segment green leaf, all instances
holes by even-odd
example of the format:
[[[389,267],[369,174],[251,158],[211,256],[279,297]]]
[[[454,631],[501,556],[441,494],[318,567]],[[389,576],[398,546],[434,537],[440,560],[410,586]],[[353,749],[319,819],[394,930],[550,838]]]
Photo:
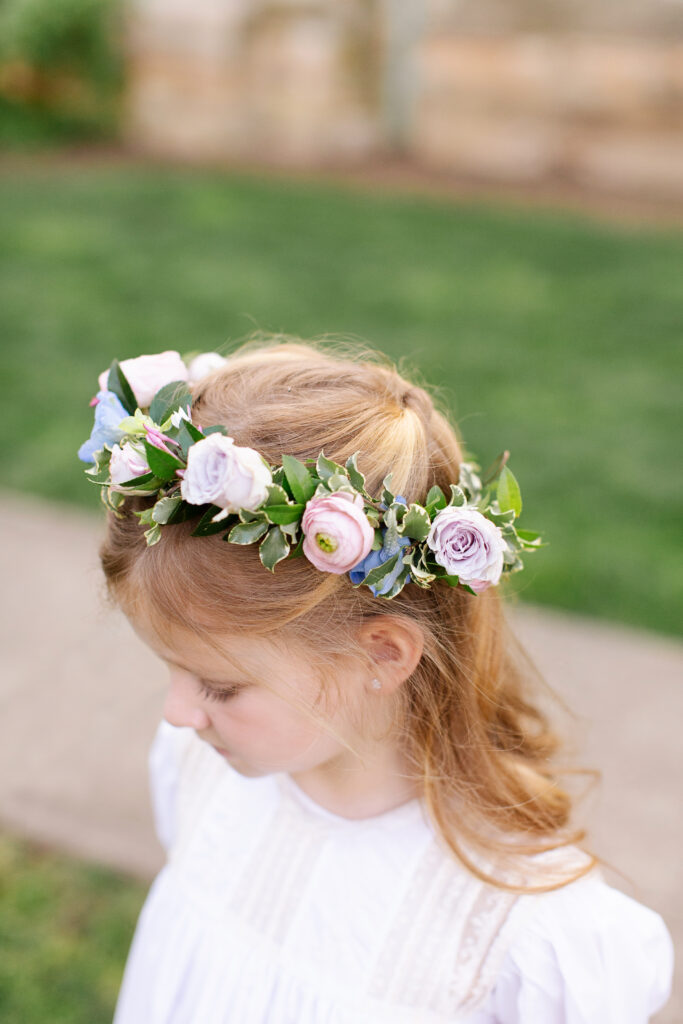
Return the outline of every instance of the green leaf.
[[[153,508],[153,513],[152,515],[153,521],[159,524],[167,524],[174,512],[176,512],[182,500],[179,494],[175,496],[166,496],[157,501]]]
[[[183,419],[177,431],[177,439],[181,447],[183,457],[187,460],[187,454],[190,446],[203,438],[204,434],[193,424]]]
[[[462,489],[458,486],[450,483],[451,496],[448,505],[454,507],[460,507],[466,504],[466,496]]]
[[[287,481],[283,466],[276,466],[271,473],[272,482],[287,489],[289,485]]]
[[[480,496],[482,488],[481,481],[475,470],[476,464],[469,462],[462,462],[460,468],[458,484],[467,491],[470,499],[475,500]]]
[[[409,565],[413,580],[420,585],[427,586],[436,578],[435,574],[430,571],[425,567],[422,548],[416,547],[409,552],[405,562]]]
[[[157,481],[159,479],[151,472],[149,472],[122,482],[117,486],[126,488],[131,487],[141,487],[153,481]]]
[[[267,522],[267,516],[264,509],[260,509],[256,511],[243,508],[239,510],[238,514],[240,521],[245,523],[257,521],[262,522]]]
[[[392,586],[387,592],[380,595],[383,599],[391,599],[401,592],[407,581],[409,572],[408,567],[405,567],[399,575]]]
[[[228,429],[225,425],[221,424],[214,424],[216,425],[209,426],[203,429],[203,433],[206,437],[214,433],[219,433],[225,436],[230,436]]]
[[[119,364],[118,360],[114,359],[111,364],[108,377],[107,385],[107,389],[117,395],[123,406],[130,415],[134,415],[135,411],[138,407],[137,401],[133,391]]]
[[[108,484],[110,480],[109,460],[99,465],[99,467],[96,465],[84,471],[90,481],[98,485]]]
[[[163,487],[163,481],[159,480],[155,475],[150,473],[125,482],[117,486],[125,489],[125,493],[131,495],[142,495],[151,494]]]
[[[153,516],[154,506],[141,510],[134,510],[134,514],[138,517],[140,524],[151,526],[154,521]]]
[[[521,516],[522,508],[522,501],[520,488],[516,479],[508,467],[504,465],[499,479],[497,489],[497,497],[500,509],[504,512],[512,509],[517,517]]]
[[[290,538],[290,543],[296,542],[299,525],[298,519],[297,521],[290,523],[278,523],[283,533]]]
[[[515,517],[514,509],[509,509],[504,512],[496,512],[494,508],[489,508],[485,514],[494,524],[500,527],[512,523]]]
[[[144,532],[147,545],[150,546],[158,542],[161,537],[161,528],[158,523],[154,523],[149,529]]]
[[[259,547],[259,556],[263,565],[273,573],[275,565],[289,554],[290,549],[290,545],[287,539],[278,526],[271,528],[262,541]]]
[[[288,497],[287,493],[283,487],[277,484],[270,484],[267,488],[267,496],[265,504],[266,506],[273,505],[282,505],[288,503]]]
[[[260,539],[268,531],[268,523],[261,521],[246,523],[237,523],[230,532],[224,539],[232,543],[239,544],[250,544]]]
[[[371,585],[375,586],[378,583],[393,570],[397,563],[402,557],[403,551],[399,550],[385,562],[379,566],[371,570],[361,582],[357,585]]]
[[[346,460],[346,469],[350,480],[354,487],[361,493],[366,494],[365,487],[365,477],[359,470],[357,464],[357,458],[361,451],[357,451]]]
[[[344,467],[326,458],[322,452],[321,452],[317,459],[316,466],[318,477],[325,482],[334,474],[339,472],[344,473]]]
[[[506,450],[497,456],[497,457],[482,477],[482,485],[486,486],[495,480],[499,475],[509,458],[510,452]]]
[[[295,457],[288,455],[282,455],[282,467],[293,496],[299,504],[305,504],[313,495],[316,489],[316,483],[306,467]]]
[[[541,536],[539,532],[522,529],[517,529],[517,534],[519,538],[529,544],[533,544],[535,542],[540,540]]]
[[[380,550],[383,546],[383,533],[380,528],[375,529],[375,534],[371,548],[371,550]]]
[[[345,489],[349,491],[353,488],[348,477],[345,473],[333,473],[326,481],[328,488],[333,492]]]
[[[420,542],[424,541],[427,537],[431,528],[430,518],[426,510],[418,504],[411,503],[406,513],[403,518],[399,532],[404,536],[411,538]]]
[[[192,401],[192,396],[185,381],[171,381],[157,391],[149,407],[149,415],[155,423],[162,424],[173,413],[179,409],[191,407]]]
[[[148,464],[151,470],[157,478],[165,482],[169,481],[175,478],[177,469],[185,466],[180,460],[151,444],[145,438],[144,443]]]
[[[395,496],[390,489],[393,473],[391,471],[383,480],[382,502],[389,507],[394,503]]]
[[[223,520],[218,523],[211,522],[212,517],[222,511],[220,507],[210,503],[197,525],[192,532],[190,536],[206,536],[226,531],[231,524]]]
[[[302,504],[276,504],[266,506],[265,511],[268,518],[272,523],[276,523],[282,525],[291,524],[298,521],[303,514],[305,506]]]
[[[303,545],[305,538],[303,533],[296,546],[291,552],[289,557],[291,559],[303,556]]]
[[[434,484],[429,491],[425,503],[426,510],[431,517],[437,509],[439,510],[447,506],[447,502],[446,498],[440,487]]]
[[[459,585],[459,577],[456,575],[443,574],[445,575],[440,576],[439,579],[443,580],[449,584],[450,586],[455,587]]]

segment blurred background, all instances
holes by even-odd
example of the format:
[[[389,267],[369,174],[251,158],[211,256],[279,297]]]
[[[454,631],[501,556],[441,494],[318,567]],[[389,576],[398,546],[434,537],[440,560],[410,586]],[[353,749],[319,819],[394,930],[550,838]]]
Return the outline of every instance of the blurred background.
[[[75,451],[90,432],[96,377],[111,361],[166,349],[226,351],[253,332],[356,338],[378,347],[444,394],[466,442],[485,468],[506,447],[525,498],[523,527],[540,530],[550,545],[530,559],[509,593],[519,628],[547,678],[575,711],[574,752],[603,773],[602,794],[585,810],[599,851],[629,876],[613,882],[663,913],[676,939],[683,937],[680,739],[683,585],[681,546],[680,406],[683,243],[683,0],[263,0],[0,0],[0,311],[4,442],[2,446],[3,740],[0,758],[0,1018],[9,1024],[108,1022],[146,885],[161,862],[146,791],[146,751],[161,710],[165,680],[120,619],[102,609],[96,550],[103,518],[96,488],[87,485]],[[683,1012],[678,995],[656,1020],[674,1024]]]

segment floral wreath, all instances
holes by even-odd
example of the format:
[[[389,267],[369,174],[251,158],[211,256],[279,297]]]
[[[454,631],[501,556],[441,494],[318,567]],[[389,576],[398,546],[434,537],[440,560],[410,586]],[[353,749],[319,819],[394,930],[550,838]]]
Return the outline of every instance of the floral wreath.
[[[481,479],[476,462],[462,462],[457,484],[451,483],[448,497],[438,486],[432,486],[423,503],[409,503],[391,490],[391,472],[384,480],[380,498],[369,495],[355,452],[342,466],[320,453],[317,459],[302,461],[284,454],[280,466],[272,466],[254,449],[236,445],[223,424],[202,429],[190,420],[192,397],[188,386],[227,362],[218,352],[180,354],[168,351],[155,355],[144,355],[113,364],[99,376],[99,391],[89,404],[96,407],[92,435],[78,450],[80,460],[94,464],[84,472],[100,487],[103,503],[116,515],[127,495],[158,495],[155,505],[134,513],[144,526],[147,545],[159,542],[162,527],[202,514],[191,536],[224,533],[223,539],[233,544],[258,544],[261,563],[272,572],[281,560],[304,555],[319,570],[339,574],[348,573],[354,586],[367,585],[375,597],[394,598],[409,581],[427,589],[437,579],[476,594],[499,582],[501,575],[523,570],[521,552],[545,546],[537,532],[517,529],[514,523],[523,510],[519,485],[506,464],[510,452],[502,452]]]

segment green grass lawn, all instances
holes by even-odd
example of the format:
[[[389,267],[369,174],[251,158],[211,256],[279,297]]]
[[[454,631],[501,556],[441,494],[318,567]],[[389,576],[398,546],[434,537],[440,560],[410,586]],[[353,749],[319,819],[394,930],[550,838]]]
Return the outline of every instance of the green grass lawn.
[[[37,844],[0,834],[0,1021],[7,1024],[110,1024],[134,927],[148,886],[102,867],[48,851]]]
[[[445,389],[468,446],[485,467],[506,447],[526,505],[520,526],[542,531],[550,546],[531,556],[514,584],[522,599],[673,633],[679,630],[682,578],[677,559],[681,492],[676,435],[680,368],[674,364],[683,316],[683,239],[673,231],[604,224],[574,214],[347,191],[330,185],[262,180],[227,173],[132,167],[2,170],[0,248],[5,266],[0,285],[4,414],[4,486],[100,510],[95,487],[87,482],[75,451],[90,431],[96,376],[111,360],[167,348],[212,349],[261,328],[309,337],[331,334],[358,337],[417,367],[425,379]]]

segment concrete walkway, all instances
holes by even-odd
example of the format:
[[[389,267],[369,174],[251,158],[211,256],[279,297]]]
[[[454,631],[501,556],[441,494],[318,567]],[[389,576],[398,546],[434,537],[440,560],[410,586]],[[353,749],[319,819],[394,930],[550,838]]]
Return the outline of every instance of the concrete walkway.
[[[0,493],[0,571],[3,579],[0,774],[0,821],[6,829],[151,880],[164,859],[153,829],[147,782],[147,750],[161,713],[166,685],[166,669],[141,644],[121,614],[107,609],[97,554],[102,519],[22,496]],[[602,782],[579,807],[578,818],[589,825],[593,848],[623,874],[606,869],[607,880],[664,915],[679,950],[683,950],[683,815],[681,811],[681,723],[683,719],[683,643],[526,605],[510,610],[512,621],[546,679],[576,713],[574,721],[564,713],[556,720],[569,736],[576,762],[602,770]],[[683,1019],[683,963],[678,963],[678,991],[656,1024],[675,1024]]]

